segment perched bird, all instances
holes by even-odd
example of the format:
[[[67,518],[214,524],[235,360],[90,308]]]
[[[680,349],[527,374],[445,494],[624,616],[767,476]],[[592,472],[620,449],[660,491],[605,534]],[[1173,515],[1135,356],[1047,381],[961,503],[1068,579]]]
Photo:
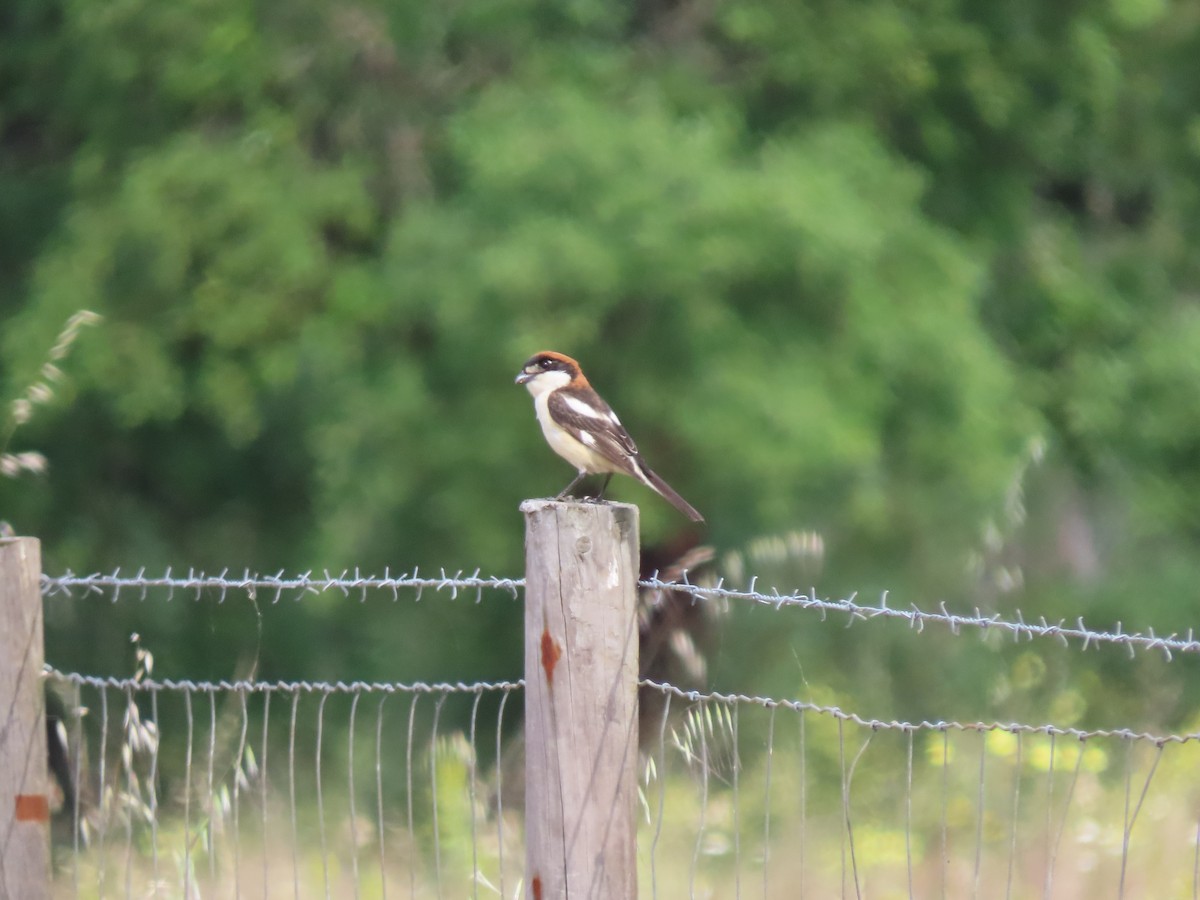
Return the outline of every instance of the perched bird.
[[[613,473],[622,473],[635,478],[655,491],[695,522],[702,522],[704,517],[644,463],[634,442],[613,411],[591,386],[575,360],[563,354],[545,350],[530,357],[514,381],[525,386],[534,398],[536,415],[546,439],[553,450],[578,470],[578,475],[555,499],[562,499],[588,474],[606,474],[598,495],[602,495]]]

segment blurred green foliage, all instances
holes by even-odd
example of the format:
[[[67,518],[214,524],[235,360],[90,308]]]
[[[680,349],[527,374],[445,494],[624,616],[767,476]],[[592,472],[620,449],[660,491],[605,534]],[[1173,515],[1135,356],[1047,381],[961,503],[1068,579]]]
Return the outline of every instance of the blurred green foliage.
[[[521,498],[557,492],[571,473],[546,450],[513,374],[531,352],[551,346],[578,356],[655,466],[705,513],[721,549],[788,528],[819,530],[829,551],[818,586],[825,593],[890,589],[896,602],[952,603],[1184,629],[1194,607],[1200,508],[1200,69],[1200,13],[1158,0],[1090,4],[757,0],[734,4],[513,0],[484,4],[49,0],[12,0],[0,17],[0,383],[11,398],[34,378],[63,321],[81,307],[105,316],[74,350],[57,404],[18,430],[12,448],[37,447],[51,460],[44,479],[0,482],[2,515],[44,541],[47,568],[411,569],[415,565],[511,574],[522,567]],[[464,678],[514,674],[520,617],[503,601],[465,613],[436,604],[347,606],[329,600],[223,616],[202,605],[85,607],[48,612],[54,660],[117,669],[129,630],[145,633],[165,675],[228,675],[232,658],[259,658],[264,676]],[[986,698],[997,675],[963,642],[938,666],[884,641],[808,641],[765,621],[732,629],[717,670],[742,676],[736,689],[802,691],[796,657],[891,673],[901,705],[930,701],[960,676]],[[662,542],[683,527],[674,511],[634,485],[613,492],[642,503],[645,541]],[[1188,705],[1176,696],[1146,715],[1179,717]],[[747,657],[757,627],[771,654]]]

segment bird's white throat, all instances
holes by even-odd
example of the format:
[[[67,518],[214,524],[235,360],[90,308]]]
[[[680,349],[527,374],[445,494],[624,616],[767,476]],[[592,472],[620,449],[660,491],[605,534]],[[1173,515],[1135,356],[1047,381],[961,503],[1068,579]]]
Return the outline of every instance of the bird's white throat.
[[[566,386],[571,380],[571,375],[562,371],[552,370],[538,374],[525,383],[525,387],[535,399],[553,390]]]

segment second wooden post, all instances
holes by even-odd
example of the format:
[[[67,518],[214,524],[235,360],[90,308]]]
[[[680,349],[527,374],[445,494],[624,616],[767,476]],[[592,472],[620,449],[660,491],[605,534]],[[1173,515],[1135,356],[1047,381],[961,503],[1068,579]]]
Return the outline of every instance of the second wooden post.
[[[566,898],[637,898],[636,839],[638,629],[636,616],[639,540],[637,507],[628,504],[559,502],[535,499],[521,504],[526,520],[525,663],[526,693],[526,896],[538,900]]]

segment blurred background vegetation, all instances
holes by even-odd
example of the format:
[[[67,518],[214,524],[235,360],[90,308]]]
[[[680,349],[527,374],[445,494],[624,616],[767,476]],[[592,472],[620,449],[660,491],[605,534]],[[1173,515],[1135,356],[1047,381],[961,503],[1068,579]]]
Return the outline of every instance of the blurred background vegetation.
[[[55,396],[3,448],[44,452],[45,475],[0,480],[0,515],[43,542],[46,571],[183,567],[260,571],[462,569],[509,576],[522,572],[521,499],[555,493],[572,473],[546,449],[514,372],[531,352],[550,347],[578,356],[658,470],[709,518],[701,537],[766,585],[913,603],[1180,631],[1194,623],[1200,568],[1200,74],[1200,7],[1160,0],[983,4],[958,0],[794,0],[488,3],[9,0],[0,18],[0,386],[15,399],[36,376],[66,319],[82,308],[105,317],[74,346]],[[1065,725],[1180,725],[1195,710],[1194,665],[1077,655],[961,638],[932,653],[898,627],[841,628],[763,613],[732,619],[711,651],[710,679],[722,688],[844,702],[871,716],[1008,716]],[[48,602],[48,658],[60,667],[119,674],[132,670],[131,630],[155,651],[161,676],[226,677],[254,662],[262,678],[512,678],[520,669],[520,610],[508,600],[361,604],[331,596],[282,605]],[[676,542],[688,524],[646,490],[624,483],[612,494],[641,504],[646,546]],[[755,557],[754,540],[795,531],[819,533],[825,552],[801,565]]]

